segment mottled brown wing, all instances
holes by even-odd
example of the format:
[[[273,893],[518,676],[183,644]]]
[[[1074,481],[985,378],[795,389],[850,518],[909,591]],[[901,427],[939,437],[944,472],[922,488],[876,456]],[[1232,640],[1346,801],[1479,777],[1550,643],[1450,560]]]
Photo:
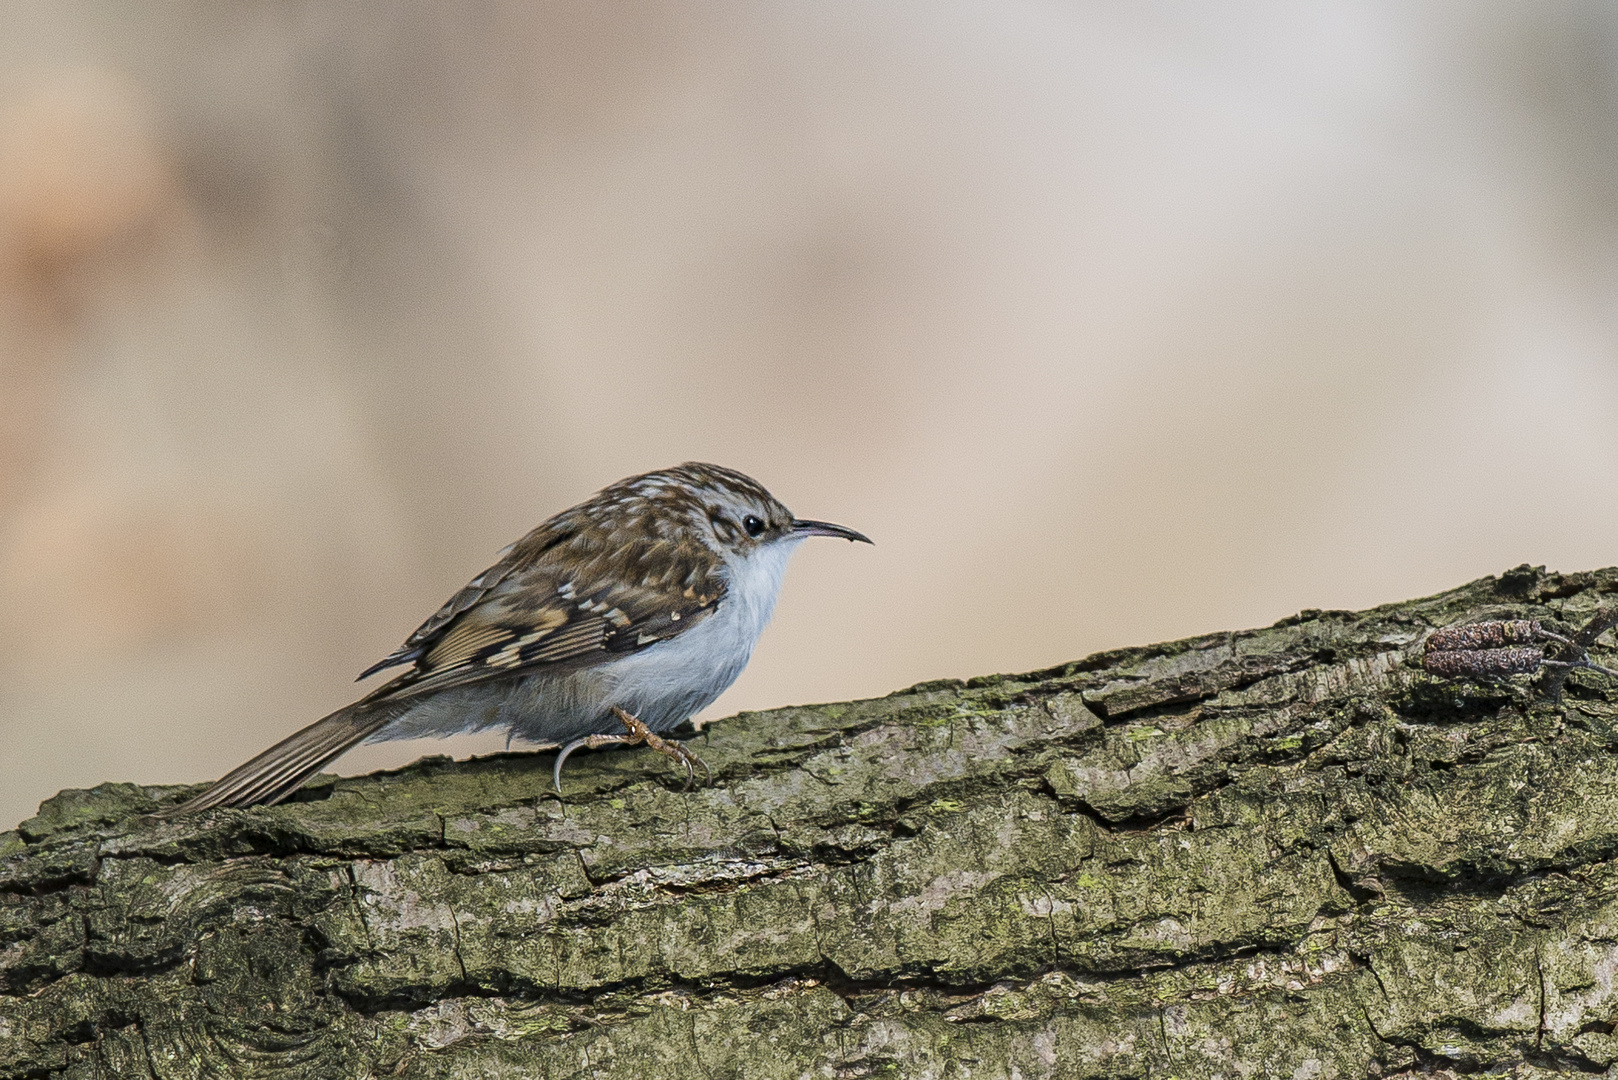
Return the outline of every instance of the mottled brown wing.
[[[400,698],[547,665],[607,658],[612,654],[632,652],[681,634],[711,614],[726,591],[718,558],[701,546],[672,550],[666,541],[606,547],[599,537],[573,536],[538,545],[532,533],[499,563],[474,579],[380,666],[410,663],[413,668],[379,689],[367,701]]]
[[[500,560],[474,578],[413,632],[399,648],[359,674],[355,681],[360,681],[382,670],[417,660],[448,623],[472,607],[505,579],[515,567],[512,557],[513,545],[501,552]]]

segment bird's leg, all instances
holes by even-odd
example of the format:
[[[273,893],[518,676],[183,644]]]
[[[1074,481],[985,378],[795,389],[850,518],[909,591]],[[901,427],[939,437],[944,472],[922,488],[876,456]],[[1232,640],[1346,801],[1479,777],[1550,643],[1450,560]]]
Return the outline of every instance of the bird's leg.
[[[616,737],[614,741],[623,741],[627,746],[644,742],[647,746],[679,762],[685,769],[688,778],[682,790],[689,790],[694,782],[694,766],[700,766],[705,776],[704,784],[712,784],[711,771],[702,759],[691,752],[679,741],[661,737],[649,729],[642,721],[618,706],[612,706],[611,710],[628,730],[629,735]]]
[[[632,714],[617,706],[612,706],[611,711],[627,729],[627,733],[620,735],[595,734],[575,740],[562,749],[554,766],[553,779],[557,792],[561,794],[560,777],[563,763],[572,752],[582,747],[595,749],[608,745],[630,746],[643,744],[683,764],[687,774],[687,781],[682,790],[689,790],[694,781],[694,765],[701,767],[705,775],[705,783],[712,783],[711,771],[703,761],[684,747],[679,741],[663,739]]]

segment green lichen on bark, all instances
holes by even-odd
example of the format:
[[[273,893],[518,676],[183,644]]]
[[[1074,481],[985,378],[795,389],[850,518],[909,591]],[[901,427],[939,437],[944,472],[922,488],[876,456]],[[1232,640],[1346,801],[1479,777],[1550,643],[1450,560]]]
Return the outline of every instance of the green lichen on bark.
[[[1618,570],[1563,576],[1524,568],[1434,597],[1361,613],[1309,612],[1275,626],[1108,653],[1036,674],[926,684],[877,700],[745,714],[714,726],[698,747],[717,775],[714,787],[684,794],[662,760],[645,753],[600,753],[571,761],[562,800],[548,789],[550,754],[424,762],[396,773],[324,782],[287,805],[165,821],[148,815],[196,790],[116,784],[60,794],[0,842],[0,1077],[486,1077],[491,1076],[1344,1077],[1440,1070],[1562,1075],[1604,1072],[1618,1056],[1618,688],[1598,673],[1575,672],[1560,704],[1539,700],[1531,679],[1480,685],[1439,680],[1420,670],[1420,643],[1431,628],[1490,618],[1538,618],[1572,628],[1618,591]]]

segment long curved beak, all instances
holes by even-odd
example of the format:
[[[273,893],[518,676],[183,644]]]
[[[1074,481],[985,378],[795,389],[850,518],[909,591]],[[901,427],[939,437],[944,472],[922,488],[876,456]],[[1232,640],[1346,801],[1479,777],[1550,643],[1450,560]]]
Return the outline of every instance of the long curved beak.
[[[795,519],[792,525],[792,534],[800,536],[822,536],[835,537],[870,544],[875,543],[861,533],[843,526],[825,522],[811,520]]]

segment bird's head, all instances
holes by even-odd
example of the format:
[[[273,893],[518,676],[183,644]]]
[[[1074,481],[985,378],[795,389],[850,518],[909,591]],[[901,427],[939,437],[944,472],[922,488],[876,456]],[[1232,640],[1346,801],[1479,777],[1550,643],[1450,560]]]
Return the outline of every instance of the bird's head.
[[[638,493],[652,499],[665,499],[682,503],[688,520],[707,544],[728,560],[744,559],[768,549],[790,548],[810,536],[830,536],[869,544],[873,542],[855,530],[827,522],[797,518],[759,483],[739,472],[711,464],[689,462],[671,469],[647,474],[630,482]]]

